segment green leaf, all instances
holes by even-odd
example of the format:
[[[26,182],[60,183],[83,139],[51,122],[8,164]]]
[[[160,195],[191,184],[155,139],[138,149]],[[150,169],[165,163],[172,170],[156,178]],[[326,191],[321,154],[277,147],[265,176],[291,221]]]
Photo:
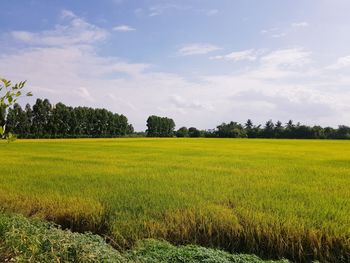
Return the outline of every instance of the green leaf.
[[[4,84],[4,85],[6,88],[10,86],[11,84],[11,82],[5,79],[1,79],[1,80]]]

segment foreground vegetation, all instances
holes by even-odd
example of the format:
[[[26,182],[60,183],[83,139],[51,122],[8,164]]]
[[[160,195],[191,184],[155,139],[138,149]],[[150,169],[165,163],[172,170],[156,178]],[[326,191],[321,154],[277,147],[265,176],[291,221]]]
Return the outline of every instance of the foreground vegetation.
[[[0,144],[0,155],[5,156],[0,167],[0,207],[29,216],[38,216],[78,231],[88,230],[105,236],[113,247],[123,249],[133,247],[137,241],[146,238],[164,239],[176,244],[195,244],[258,255],[264,258],[288,258],[292,260],[308,262],[315,259],[332,262],[350,262],[350,189],[350,141],[258,140],[202,139],[134,139],[20,140],[12,144]]]
[[[128,251],[120,252],[114,249],[104,241],[101,237],[87,233],[83,234],[73,233],[68,230],[62,230],[57,226],[50,223],[37,220],[30,220],[21,216],[0,214],[0,261],[23,262],[118,262],[136,262],[140,263],[145,262],[181,262],[185,263],[194,262],[213,262],[254,263],[273,262],[271,261],[264,261],[254,256],[248,255],[237,255],[231,254],[221,251],[195,246],[185,246],[175,247],[164,241],[148,240],[138,241],[134,248]],[[282,263],[287,261],[278,261]]]

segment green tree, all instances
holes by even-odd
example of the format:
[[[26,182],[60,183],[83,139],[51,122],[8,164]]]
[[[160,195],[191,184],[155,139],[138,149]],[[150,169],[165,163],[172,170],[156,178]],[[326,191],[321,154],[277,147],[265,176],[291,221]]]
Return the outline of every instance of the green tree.
[[[229,138],[242,138],[246,137],[246,134],[244,129],[242,125],[236,122],[232,122],[232,121],[229,123],[222,123],[221,125],[217,126],[217,131],[218,137]]]
[[[245,133],[246,133],[248,138],[252,138],[255,137],[254,134],[254,129],[253,131],[254,126],[252,121],[249,119],[248,119],[244,126],[245,128]]]
[[[264,132],[264,137],[267,138],[274,138],[274,122],[273,124],[272,120],[270,120],[265,123]]]
[[[344,125],[340,125],[337,130],[336,135],[336,139],[350,139],[350,127]]]
[[[199,131],[198,129],[194,127],[190,127],[188,130],[189,137],[196,138],[196,137],[200,137],[201,135],[200,129]]]
[[[150,137],[171,137],[174,135],[175,123],[172,119],[153,115],[148,117],[147,122],[147,136]]]
[[[284,129],[283,125],[281,121],[277,121],[274,128],[274,137],[277,138],[283,138],[284,134]]]
[[[189,135],[188,129],[186,127],[182,127],[176,131],[176,137],[188,137]]]
[[[69,108],[65,105],[62,103],[58,103],[53,107],[51,115],[49,118],[49,129],[51,132],[45,134],[48,135],[52,135],[49,137],[68,137],[70,130],[69,123],[70,119],[70,115]]]
[[[31,133],[32,121],[32,115],[33,117],[32,110],[30,104],[26,104],[25,109],[25,115],[26,115],[25,119],[25,123],[23,124],[24,130],[24,134],[21,136],[24,138],[30,138],[32,137]]]
[[[245,128],[248,129],[248,130],[253,128],[253,123],[249,118],[245,124]]]
[[[149,116],[147,120],[147,130],[146,130],[148,138],[149,137],[158,137],[160,136],[160,132],[159,129],[160,123],[159,121],[160,117],[152,115],[153,116]]]
[[[50,133],[49,118],[50,120],[50,118],[52,107],[49,101],[46,98],[45,100],[37,99],[36,102],[33,107],[33,132],[35,137],[38,138],[49,137],[46,135]]]
[[[15,103],[12,108],[9,109],[7,116],[6,125],[8,132],[10,132],[21,138],[25,137],[25,136],[27,129],[26,124],[27,126],[27,117],[26,113],[21,107],[18,103]]]
[[[324,128],[324,135],[326,139],[330,139],[335,138],[337,130],[331,127],[328,127]]]

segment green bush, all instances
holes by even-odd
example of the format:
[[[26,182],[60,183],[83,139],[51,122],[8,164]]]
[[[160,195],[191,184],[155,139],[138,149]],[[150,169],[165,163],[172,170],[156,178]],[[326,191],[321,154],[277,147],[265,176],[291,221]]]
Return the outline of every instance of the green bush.
[[[257,257],[252,255],[237,254],[237,255],[228,253],[220,250],[210,249],[193,245],[179,246],[177,247],[172,245],[167,242],[148,239],[148,240],[139,241],[133,249],[127,253],[129,259],[138,262],[151,263],[156,262],[163,263],[167,262],[190,263],[218,263],[216,262],[225,263],[251,263],[274,262],[276,261],[264,261]],[[282,260],[278,263],[288,263],[288,260]]]

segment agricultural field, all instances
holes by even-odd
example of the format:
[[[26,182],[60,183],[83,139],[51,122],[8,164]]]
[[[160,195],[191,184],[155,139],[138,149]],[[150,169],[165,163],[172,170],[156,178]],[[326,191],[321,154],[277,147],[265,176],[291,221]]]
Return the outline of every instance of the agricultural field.
[[[19,140],[11,144],[0,142],[0,154],[2,158],[0,169],[0,207],[5,211],[48,220],[75,231],[81,232],[88,231],[104,236],[111,245],[120,250],[130,249],[140,240],[148,238],[163,239],[175,245],[195,244],[210,247],[220,248],[230,252],[255,254],[266,259],[286,258],[298,262],[317,260],[324,262],[350,262],[350,141],[234,139],[175,139],[123,138],[118,139],[34,140]]]

